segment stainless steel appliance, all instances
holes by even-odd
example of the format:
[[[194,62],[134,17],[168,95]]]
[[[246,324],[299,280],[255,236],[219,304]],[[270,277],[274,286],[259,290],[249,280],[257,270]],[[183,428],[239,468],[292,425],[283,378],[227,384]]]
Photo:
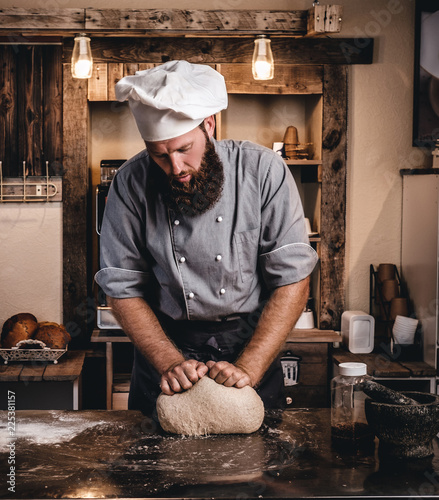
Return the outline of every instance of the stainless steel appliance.
[[[117,160],[102,160],[100,164],[101,170],[101,183],[96,188],[96,209],[95,224],[97,235],[97,247],[98,251],[97,254],[98,264],[99,266],[100,240],[101,229],[105,208],[106,202],[110,186],[115,174],[118,169],[126,160],[121,159]],[[114,317],[113,313],[107,304],[105,294],[101,293],[98,293],[98,299],[99,303],[97,307],[97,327],[101,329],[120,329],[120,326]]]

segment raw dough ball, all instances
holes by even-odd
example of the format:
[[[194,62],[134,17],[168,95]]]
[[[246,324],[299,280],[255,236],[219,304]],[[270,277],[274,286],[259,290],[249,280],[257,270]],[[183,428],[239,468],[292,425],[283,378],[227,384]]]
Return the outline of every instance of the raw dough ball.
[[[252,433],[259,429],[264,419],[264,405],[256,391],[248,386],[243,388],[227,387],[216,382],[206,375],[202,378],[189,390],[169,396],[161,393],[157,401],[157,411],[160,424],[164,430],[171,433],[187,435],[226,434]]]

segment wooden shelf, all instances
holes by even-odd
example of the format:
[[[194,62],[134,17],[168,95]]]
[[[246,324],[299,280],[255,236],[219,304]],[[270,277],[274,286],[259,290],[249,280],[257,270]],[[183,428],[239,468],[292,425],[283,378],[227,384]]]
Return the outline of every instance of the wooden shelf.
[[[322,330],[314,328],[315,329],[293,329],[290,333],[287,339],[287,342],[304,342],[308,343],[319,342],[326,342],[330,343],[335,342],[341,342],[342,338],[340,333],[333,330]]]
[[[316,160],[312,159],[308,160],[292,160],[286,159],[284,158],[285,163],[289,166],[309,166],[322,165],[322,160]]]
[[[94,329],[91,336],[90,341],[93,342],[112,342],[116,343],[121,342],[131,342],[130,340],[122,330],[118,329]]]
[[[333,330],[322,330],[313,328],[315,329],[293,329],[289,335],[287,341],[298,342],[341,342],[341,337],[340,333]],[[125,342],[131,342],[129,338],[124,333],[122,330],[103,330],[95,329],[92,334],[91,338],[91,342],[108,342],[112,343]],[[315,239],[310,241],[320,241],[320,237]]]

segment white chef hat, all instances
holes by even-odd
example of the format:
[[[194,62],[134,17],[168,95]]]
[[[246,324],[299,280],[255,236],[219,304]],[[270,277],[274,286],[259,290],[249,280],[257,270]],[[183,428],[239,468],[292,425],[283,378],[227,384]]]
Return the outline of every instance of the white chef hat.
[[[194,129],[206,118],[226,108],[227,104],[227,93],[224,79],[222,75],[207,65],[191,64],[186,61],[170,61],[154,68],[137,72],[133,75],[122,78],[115,86],[116,96],[119,101],[129,100],[130,108],[136,120],[138,128],[143,139],[148,142],[161,141],[177,137]]]

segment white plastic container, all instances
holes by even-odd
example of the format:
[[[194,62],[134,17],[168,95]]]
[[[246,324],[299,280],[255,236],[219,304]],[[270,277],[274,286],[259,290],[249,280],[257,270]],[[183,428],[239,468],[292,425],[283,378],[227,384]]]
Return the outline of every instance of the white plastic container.
[[[341,323],[341,330],[343,342],[351,353],[369,353],[373,351],[374,345],[374,340],[375,322],[373,317],[362,311],[346,311],[342,314]]]

